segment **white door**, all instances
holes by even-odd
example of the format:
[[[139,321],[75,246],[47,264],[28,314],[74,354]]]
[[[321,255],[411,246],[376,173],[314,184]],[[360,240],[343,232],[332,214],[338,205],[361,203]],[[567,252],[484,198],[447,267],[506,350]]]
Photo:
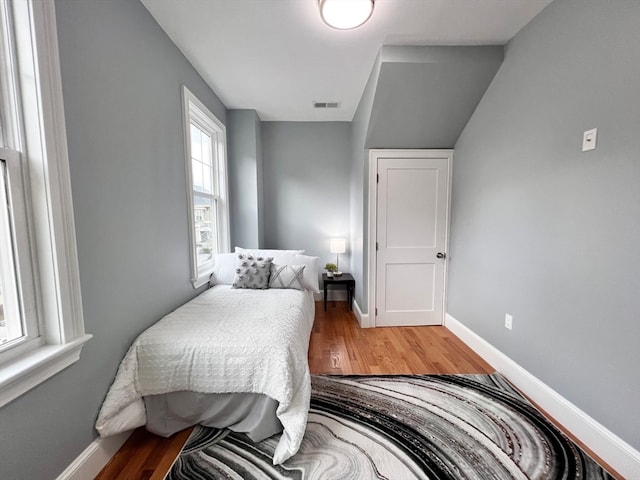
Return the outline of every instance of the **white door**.
[[[419,157],[407,158],[401,156],[389,157],[383,153],[377,157],[378,182],[377,186],[376,239],[377,244],[376,269],[376,326],[439,325],[443,324],[445,271],[448,219],[450,151],[418,151]]]

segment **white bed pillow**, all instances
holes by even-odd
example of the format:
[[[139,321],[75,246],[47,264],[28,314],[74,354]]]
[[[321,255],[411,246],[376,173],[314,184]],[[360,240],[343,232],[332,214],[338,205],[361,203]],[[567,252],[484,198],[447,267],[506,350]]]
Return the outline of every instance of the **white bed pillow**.
[[[318,279],[320,270],[320,261],[319,257],[314,257],[306,255],[298,254],[281,253],[273,256],[273,263],[280,265],[293,265],[298,266],[303,265],[305,266],[303,274],[303,285],[305,289],[315,292],[319,292],[319,283]]]
[[[294,254],[292,255],[300,254],[304,254],[306,250],[292,250],[270,249],[247,249],[235,246],[235,253],[246,253],[255,256],[270,257],[274,257],[274,255],[283,254]]]
[[[209,284],[212,286],[220,284],[225,284],[229,285],[233,284],[236,273],[237,253],[224,253],[222,254],[218,254],[214,256],[214,265],[213,272],[211,276]]]
[[[269,280],[269,288],[282,289],[292,289],[303,290],[304,288],[303,284],[304,282],[303,278],[304,274],[305,265],[279,265],[275,263],[271,265],[271,272]]]

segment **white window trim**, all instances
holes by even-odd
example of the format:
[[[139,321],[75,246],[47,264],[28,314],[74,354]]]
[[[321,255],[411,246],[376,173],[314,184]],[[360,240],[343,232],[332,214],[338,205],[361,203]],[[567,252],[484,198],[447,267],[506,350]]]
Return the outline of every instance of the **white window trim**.
[[[29,156],[29,178],[32,193],[39,194],[32,202],[32,222],[38,227],[34,239],[38,260],[37,281],[38,295],[41,300],[41,335],[44,343],[18,356],[0,356],[0,407],[6,404],[78,360],[82,347],[92,336],[85,333],[82,306],[66,134],[54,4],[54,0],[28,0],[13,3],[14,15],[29,16],[33,30],[28,38],[17,38],[18,63],[35,75],[30,86],[24,78],[20,81],[25,130],[24,142]],[[21,53],[21,46],[35,49],[37,58]]]
[[[215,179],[217,183],[218,223],[218,244],[220,253],[230,251],[230,232],[228,188],[228,173],[226,143],[226,126],[183,84],[182,91],[183,125],[188,207],[191,272],[191,283],[195,289],[207,283],[213,270],[213,261],[206,270],[198,271],[195,235],[195,227],[191,157],[190,122],[193,116],[197,122],[213,125],[218,137],[216,144],[218,150],[215,156],[217,174]]]

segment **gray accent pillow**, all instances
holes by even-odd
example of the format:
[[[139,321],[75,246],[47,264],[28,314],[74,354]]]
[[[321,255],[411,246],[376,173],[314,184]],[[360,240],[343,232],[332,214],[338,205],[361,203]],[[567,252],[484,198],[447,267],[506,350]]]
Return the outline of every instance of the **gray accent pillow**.
[[[305,268],[305,265],[283,265],[271,264],[271,274],[269,282],[269,288],[284,289],[294,289],[303,290],[303,272]]]
[[[269,277],[271,269],[272,258],[255,257],[251,255],[241,253],[237,255],[236,274],[231,288],[263,289],[267,289],[269,285]]]

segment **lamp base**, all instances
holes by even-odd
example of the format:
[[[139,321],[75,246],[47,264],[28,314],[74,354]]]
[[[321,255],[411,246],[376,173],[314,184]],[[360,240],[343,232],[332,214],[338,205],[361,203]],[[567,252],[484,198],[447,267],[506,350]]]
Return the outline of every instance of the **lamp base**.
[[[336,272],[334,272],[333,275],[334,277],[338,277],[342,275],[342,272],[338,271]]]

